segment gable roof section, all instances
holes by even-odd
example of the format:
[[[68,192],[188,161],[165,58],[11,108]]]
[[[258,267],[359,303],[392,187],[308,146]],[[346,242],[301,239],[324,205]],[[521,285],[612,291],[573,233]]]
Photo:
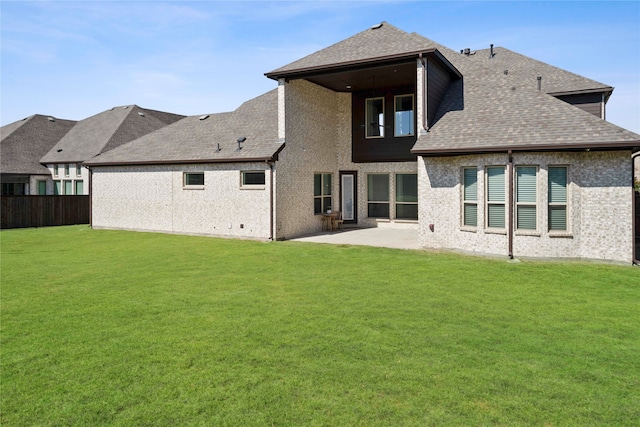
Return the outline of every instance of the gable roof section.
[[[537,88],[537,77],[541,75],[541,91],[557,96],[578,93],[601,92],[612,92],[613,87],[526,56],[502,47],[496,47],[492,58],[489,49],[479,50],[468,56],[469,60],[483,64],[499,74],[504,74],[506,69],[508,75],[516,76],[533,88]]]
[[[4,126],[0,130],[0,169],[3,174],[23,174],[34,175],[38,174],[49,175],[48,169],[39,163],[40,158],[44,155],[73,128],[76,122],[71,120],[65,120],[37,114],[21,120]]]
[[[525,86],[517,77],[487,80],[482,77],[472,77],[452,84],[443,100],[434,124],[426,135],[421,135],[412,149],[413,153],[421,155],[446,155],[514,150],[519,151],[547,151],[587,149],[625,149],[640,148],[640,135],[614,125],[543,92]]]
[[[271,161],[284,146],[277,142],[277,90],[273,90],[243,104],[233,112],[196,116],[190,116],[114,149],[103,153],[84,163],[90,166],[140,164],[212,163],[221,162]],[[237,140],[241,137],[246,138],[239,151]]]
[[[361,66],[406,58],[415,57],[422,53],[434,53],[455,75],[457,72],[436,49],[435,44],[424,38],[419,39],[385,22],[383,22],[353,36],[268,73],[265,73],[267,77],[274,79],[282,77],[298,77],[310,74],[335,71],[354,66]]]
[[[116,107],[90,117],[81,121],[44,156],[39,161],[44,164],[51,163],[64,163],[83,162],[105,151],[112,149],[132,140],[156,130],[176,121],[184,116],[152,110],[142,109],[136,105]]]

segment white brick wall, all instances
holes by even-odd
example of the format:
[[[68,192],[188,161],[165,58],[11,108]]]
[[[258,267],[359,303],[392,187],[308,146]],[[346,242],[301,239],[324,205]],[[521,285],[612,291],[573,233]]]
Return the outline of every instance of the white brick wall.
[[[514,232],[513,251],[515,257],[547,257],[596,259],[628,262],[632,262],[632,219],[631,160],[629,151],[612,152],[551,153],[529,154],[514,153],[513,157],[514,165],[539,165],[537,184],[538,193],[537,208],[537,221],[538,229],[534,232]],[[431,248],[444,248],[507,256],[508,252],[508,238],[506,233],[494,233],[487,231],[483,225],[485,216],[485,187],[484,166],[507,165],[507,154],[494,154],[433,158],[420,158],[418,163],[420,203],[419,210],[420,221],[419,232],[421,245]],[[547,230],[547,169],[548,165],[568,165],[568,218],[569,232],[554,235]],[[478,166],[478,228],[469,230],[461,226],[461,167]],[[434,231],[429,230],[429,224],[433,224]]]
[[[263,163],[228,164],[96,167],[93,173],[92,221],[94,227],[185,233],[265,239],[270,237],[269,225],[270,197],[270,176],[268,164]],[[265,186],[258,189],[240,189],[240,171],[265,170]],[[205,184],[203,189],[184,189],[183,182],[183,172],[205,172]]]

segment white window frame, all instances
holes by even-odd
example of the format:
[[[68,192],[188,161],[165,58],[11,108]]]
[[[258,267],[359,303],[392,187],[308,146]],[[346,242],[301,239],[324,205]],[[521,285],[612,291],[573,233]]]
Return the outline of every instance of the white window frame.
[[[246,170],[244,171],[240,171],[240,189],[264,189],[266,185],[266,170]],[[245,176],[248,174],[262,174],[264,183],[260,184],[256,184],[246,183]]]
[[[74,189],[73,187],[74,194],[79,195],[83,195],[84,193],[84,181],[82,180],[75,180],[73,185]],[[79,182],[82,186],[82,190],[79,194],[78,191],[78,186]]]
[[[394,96],[394,137],[409,137],[415,135],[415,107],[414,94],[403,94]],[[397,98],[405,98],[410,96],[412,108],[411,110],[411,126],[410,133],[406,134],[398,134],[397,131],[398,130],[397,125],[398,124],[397,119]]]
[[[570,198],[570,185],[569,166],[561,164],[555,165],[547,165],[547,224],[546,226],[549,234],[565,235],[571,233],[570,228],[570,208],[569,204]],[[565,202],[551,202],[550,179],[550,168],[561,168],[565,170]],[[565,214],[565,229],[551,229],[551,210],[555,207],[561,207],[564,206]]]
[[[183,172],[182,177],[183,190],[184,189],[204,189],[205,183],[205,173],[202,171],[191,171],[189,172]],[[202,175],[202,184],[188,184],[188,176],[190,176],[191,175]]]
[[[58,164],[54,164],[53,167],[53,175],[54,177],[58,177],[59,175],[59,166]]]
[[[476,229],[478,226],[478,184],[479,186],[478,177],[478,166],[461,167],[461,180],[462,184],[461,199],[461,226],[464,227]],[[475,199],[466,199],[466,193],[467,185],[465,171],[473,171],[475,174],[475,184],[476,188],[475,195]],[[466,224],[466,206],[475,206],[476,213],[475,216],[475,224]]]
[[[508,213],[506,208],[507,204],[506,184],[507,176],[507,167],[504,165],[492,165],[490,166],[486,166],[484,175],[485,179],[485,201],[484,205],[485,209],[485,228],[489,230],[504,231],[506,230]],[[494,168],[501,168],[503,171],[503,201],[493,200],[489,200],[490,187],[489,176],[489,170]],[[504,214],[504,226],[500,227],[490,226],[490,206],[503,206]]]
[[[364,111],[365,119],[365,139],[378,139],[385,138],[385,97],[372,97],[365,99],[365,113]],[[379,135],[369,135],[369,129],[372,124],[369,121],[369,101],[375,101],[380,99],[382,102],[382,113],[378,113],[378,123]]]
[[[82,176],[82,167],[80,163],[77,163],[76,166],[76,176]]]
[[[70,164],[64,164],[64,175],[65,177],[69,177],[70,175]]]
[[[515,167],[515,189],[514,193],[515,205],[515,228],[517,231],[528,232],[538,232],[538,219],[539,217],[538,212],[539,190],[538,180],[539,174],[539,167],[536,165],[519,165]],[[518,177],[518,170],[522,168],[535,168],[535,176],[534,180],[535,184],[535,199],[533,202],[529,201],[519,201],[519,189],[520,181]],[[533,207],[535,210],[535,228],[519,228],[519,207]]]

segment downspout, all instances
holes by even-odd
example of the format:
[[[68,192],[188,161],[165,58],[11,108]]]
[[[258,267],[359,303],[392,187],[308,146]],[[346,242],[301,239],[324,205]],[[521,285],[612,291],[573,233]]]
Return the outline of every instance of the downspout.
[[[508,150],[508,199],[509,203],[508,216],[507,226],[508,240],[508,255],[509,259],[513,259],[513,195],[513,161],[512,150]]]
[[[635,181],[637,177],[635,175],[635,159],[632,155],[631,159],[632,177],[632,228],[632,263],[636,265],[640,265],[640,255],[636,249],[636,237],[639,232],[636,227],[637,220],[636,217],[637,214],[636,209],[636,197],[640,197],[635,195]],[[637,155],[640,156],[640,154]]]
[[[270,184],[270,209],[269,238],[270,242],[274,240],[274,183],[273,179],[274,175],[274,164],[268,161],[265,162],[269,165],[270,171],[270,180],[269,178]]]
[[[89,202],[89,224],[92,229],[93,227],[92,213],[93,211],[92,207],[93,205],[93,198],[92,179],[93,171],[91,167],[86,167],[89,171],[89,195],[90,199]]]

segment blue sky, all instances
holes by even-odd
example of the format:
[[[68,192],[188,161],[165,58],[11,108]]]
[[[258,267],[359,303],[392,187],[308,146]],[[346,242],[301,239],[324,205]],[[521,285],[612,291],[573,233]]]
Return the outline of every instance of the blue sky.
[[[509,2],[363,1],[335,2],[314,0],[307,2],[213,2],[108,2],[102,1],[66,2],[1,2],[1,39],[0,122],[4,125],[36,113],[69,119],[80,120],[115,106],[133,104],[146,108],[191,115],[234,110],[243,102],[276,87],[276,83],[265,77],[265,73],[357,33],[383,20],[408,32],[417,32],[455,50],[488,48],[490,42],[615,87],[614,93],[607,106],[607,120],[640,134],[640,2]]]

